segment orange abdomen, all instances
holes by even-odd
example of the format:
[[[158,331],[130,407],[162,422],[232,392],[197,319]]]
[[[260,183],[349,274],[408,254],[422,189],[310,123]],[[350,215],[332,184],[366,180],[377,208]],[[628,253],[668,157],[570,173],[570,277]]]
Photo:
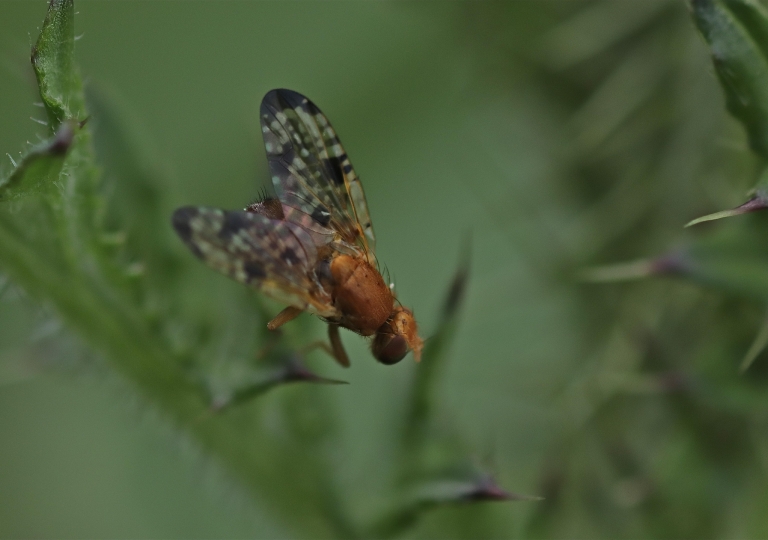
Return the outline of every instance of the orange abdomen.
[[[385,283],[380,273],[366,261],[362,259],[357,259],[347,255],[339,255],[332,260],[330,268],[334,283],[333,291],[334,303],[343,315],[339,325],[365,336],[373,335],[380,326],[386,321],[393,311],[394,299],[390,290]]]

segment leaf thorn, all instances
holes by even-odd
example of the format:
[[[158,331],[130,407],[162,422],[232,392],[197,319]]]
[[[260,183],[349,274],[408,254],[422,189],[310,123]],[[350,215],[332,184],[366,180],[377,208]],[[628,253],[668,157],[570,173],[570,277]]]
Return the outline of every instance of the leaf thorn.
[[[697,218],[687,223],[683,228],[686,228],[705,222],[717,220],[724,218],[736,216],[768,208],[768,200],[759,194],[757,194],[738,207],[731,209],[717,212]]]

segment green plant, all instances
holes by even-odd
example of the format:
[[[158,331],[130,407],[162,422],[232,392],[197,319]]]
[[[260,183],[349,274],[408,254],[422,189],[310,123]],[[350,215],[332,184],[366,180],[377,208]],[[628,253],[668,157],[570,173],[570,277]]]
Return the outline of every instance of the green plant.
[[[691,218],[743,202],[743,192],[762,177],[762,6],[744,1],[584,1],[360,4],[252,3],[132,4],[130,9],[174,22],[159,29],[135,25],[148,45],[134,42],[117,62],[148,52],[128,73],[147,77],[149,102],[167,88],[162,105],[182,110],[170,122],[145,113],[177,167],[185,155],[179,148],[207,154],[171,180],[150,161],[122,111],[94,85],[88,85],[87,113],[79,109],[30,154],[3,190],[0,261],[8,276],[2,314],[23,303],[16,282],[85,338],[76,346],[67,334],[27,349],[53,366],[90,346],[90,372],[109,365],[176,429],[255,494],[257,511],[263,507],[297,536],[530,537],[765,537],[766,426],[765,297],[765,211],[682,229]],[[425,291],[413,305],[430,306],[452,266],[425,261],[425,252],[452,253],[468,225],[473,231],[472,279],[454,344],[433,336],[435,360],[393,370],[354,360],[353,386],[284,385],[285,379],[335,373],[325,358],[306,355],[303,372],[290,362],[320,327],[300,317],[275,341],[262,327],[279,308],[195,264],[168,227],[169,212],[181,204],[214,204],[246,171],[225,168],[261,152],[256,129],[236,159],[228,159],[237,138],[210,123],[290,77],[308,93],[314,84],[339,102],[340,130],[356,117],[359,137],[343,136],[355,160],[367,151],[379,160],[373,170],[358,162],[373,207],[391,192],[388,212],[374,211],[388,262],[406,252],[413,260],[401,284]],[[541,503],[437,508],[446,493],[494,492],[466,457],[490,453],[503,482],[546,497]],[[98,9],[79,51],[88,62],[95,29],[112,25],[117,3],[84,4],[86,18]],[[727,93],[738,116],[729,116],[710,56],[715,51]],[[186,86],[191,55],[205,93]],[[26,424],[22,408],[3,407],[12,425]],[[649,259],[583,271],[595,264],[649,255]],[[454,322],[423,325],[451,339]],[[41,309],[42,330],[56,330],[48,309]],[[222,29],[244,35],[222,46]],[[223,98],[235,86],[246,89],[236,101]],[[454,348],[452,363],[439,351],[441,342]],[[210,161],[218,164],[193,177],[188,173]],[[419,307],[419,321],[430,321],[430,310]],[[469,483],[434,482],[449,475]],[[49,194],[46,173],[59,182]],[[185,192],[172,194],[174,179]],[[66,160],[56,152],[69,144]],[[153,349],[138,361],[133,353]]]
[[[598,0],[574,3],[543,3],[558,14],[556,23],[541,30],[540,47],[516,46],[515,40],[531,40],[531,36],[499,32],[490,40],[468,30],[480,57],[491,58],[495,46],[522,57],[522,62],[494,65],[493,83],[507,89],[524,68],[531,85],[551,109],[563,112],[557,127],[565,133],[561,147],[550,155],[556,165],[530,180],[499,157],[501,172],[518,177],[485,204],[509,240],[560,295],[574,294],[574,318],[581,318],[578,360],[553,392],[552,402],[562,426],[541,468],[539,492],[546,498],[526,524],[525,537],[701,537],[765,535],[764,519],[746,508],[762,498],[765,477],[764,454],[765,365],[759,362],[741,375],[736,362],[749,350],[741,365],[745,368],[765,346],[765,324],[749,347],[765,308],[765,215],[759,213],[683,230],[685,222],[713,207],[720,207],[762,172],[762,156],[749,155],[748,146],[763,126],[761,112],[739,109],[741,125],[727,118],[707,53],[723,53],[719,67],[740,74],[737,88],[750,90],[748,105],[761,109],[762,60],[752,62],[754,71],[745,68],[746,58],[760,57],[765,38],[754,32],[765,23],[762,4],[734,1],[692,2],[694,21],[705,28],[705,38],[722,46],[708,49],[692,30],[691,15],[679,1],[621,2]],[[477,28],[506,27],[518,12],[496,6],[468,20]],[[648,253],[661,255],[629,263],[593,268],[595,261],[627,260]],[[738,99],[726,85],[727,102]],[[503,144],[491,148],[503,156]],[[632,284],[605,284],[635,279]]]
[[[756,187],[752,189],[749,200],[733,209],[714,213],[690,221],[686,227],[723,218],[746,214],[766,208],[765,181],[766,152],[765,132],[768,127],[768,96],[764,79],[768,68],[768,12],[760,3],[749,0],[693,0],[690,5],[694,21],[709,46],[716,73],[723,89],[728,110],[743,126],[751,149],[756,159],[754,165],[758,178]],[[765,230],[762,219],[758,218],[749,222],[734,224],[701,237],[689,240],[656,258],[588,271],[587,277],[598,281],[648,277],[654,275],[678,276],[708,286],[714,286],[764,303],[766,296],[766,273],[768,260],[762,250],[756,248],[765,242]],[[746,370],[768,343],[768,336],[764,327],[758,334],[742,361],[741,371]]]
[[[428,509],[450,503],[527,498],[502,491],[483,471],[455,467],[465,462],[432,424],[434,401],[431,391],[455,326],[468,278],[468,253],[460,266],[442,312],[442,322],[424,352],[423,368],[417,372],[402,419],[402,440],[390,466],[400,469],[391,507],[369,523],[350,514],[335,483],[332,445],[335,432],[333,408],[324,389],[311,385],[264,400],[255,398],[276,387],[295,382],[337,384],[307,369],[298,351],[309,332],[306,321],[297,321],[281,338],[265,330],[268,310],[259,296],[248,294],[239,313],[226,320],[210,312],[211,293],[201,293],[190,271],[195,265],[180,249],[160,204],[165,195],[154,181],[155,172],[143,164],[121,126],[120,117],[104,96],[94,91],[86,102],[74,61],[74,1],[53,0],[31,57],[47,117],[48,139],[28,151],[0,183],[0,263],[7,275],[30,295],[52,307],[59,317],[126,379],[181,432],[194,440],[287,521],[291,516],[302,516],[292,522],[297,535],[317,537],[391,537],[402,533]],[[424,459],[424,453],[448,445],[440,462]],[[281,414],[281,425],[276,429],[263,420],[266,414]],[[234,345],[229,340],[231,329],[238,329]],[[225,357],[225,365],[211,360]],[[102,167],[112,175],[107,181]]]

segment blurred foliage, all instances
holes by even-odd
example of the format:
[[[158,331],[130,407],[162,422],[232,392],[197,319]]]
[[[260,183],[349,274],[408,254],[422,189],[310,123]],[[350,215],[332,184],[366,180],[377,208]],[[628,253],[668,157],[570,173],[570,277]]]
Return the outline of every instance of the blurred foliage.
[[[0,536],[24,536],[493,537],[765,537],[768,365],[761,356],[766,342],[767,261],[761,249],[768,225],[762,212],[683,230],[684,223],[711,210],[737,205],[764,171],[766,8],[749,0],[558,1],[409,3],[194,3],[79,3],[78,23],[87,29],[76,56],[90,78],[86,111],[70,54],[76,41],[70,2],[55,0],[32,59],[47,124],[40,142],[14,158],[0,185],[0,264],[6,274],[0,306],[0,431],[7,443],[0,453]],[[315,100],[332,119],[365,183],[382,257],[397,274],[401,299],[414,307],[429,339],[422,365],[376,366],[359,339],[346,337],[354,368],[338,376],[326,358],[295,354],[322,331],[308,316],[294,320],[277,340],[263,328],[279,307],[202,268],[173,238],[167,216],[183,203],[241,207],[266,175],[256,113],[260,96],[273,87],[293,87]],[[97,480],[127,461],[78,462],[57,448],[118,448],[90,430],[111,420],[69,420],[74,436],[49,428],[34,438],[41,417],[85,410],[58,388],[81,384],[61,378],[70,373],[102,373],[89,402],[95,408],[138,392],[179,439],[193,441],[192,464],[209,463],[250,493],[241,529],[191,529],[188,524],[216,514],[221,524],[238,521],[237,505],[211,502],[198,516],[159,500],[157,528],[138,529],[126,499],[150,497],[154,479],[120,481],[115,503],[93,512]],[[8,90],[0,141],[17,141],[26,116]],[[40,17],[37,7],[0,4],[0,23],[5,30]],[[526,498],[500,489],[490,475],[513,491],[544,496],[538,503],[463,505],[460,501]],[[23,48],[11,44],[5,57],[8,72],[28,73],[15,65]],[[332,382],[341,377],[351,385],[280,384],[289,381]],[[593,283],[654,276],[670,278],[629,283]],[[471,265],[461,239],[472,228]],[[163,500],[181,500],[190,488],[181,487]],[[124,429],[141,434],[147,421]]]

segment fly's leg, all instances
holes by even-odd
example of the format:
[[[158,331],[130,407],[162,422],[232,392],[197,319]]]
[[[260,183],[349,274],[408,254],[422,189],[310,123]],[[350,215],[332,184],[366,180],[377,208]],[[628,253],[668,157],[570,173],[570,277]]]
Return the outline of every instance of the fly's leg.
[[[321,349],[334,359],[343,367],[350,367],[350,361],[346,353],[340,338],[339,331],[339,326],[334,324],[328,324],[328,329],[330,345],[323,341],[318,341],[311,343],[302,349],[302,354],[306,354],[316,349]]]
[[[328,332],[330,343],[330,347],[325,342],[315,342],[304,348],[303,352],[306,353],[316,348],[320,348],[333,357],[342,367],[350,367],[350,361],[343,346],[339,333],[339,325],[335,324],[328,324]],[[266,325],[268,329],[274,331],[284,324],[295,318],[304,311],[291,305],[283,310]]]
[[[339,332],[339,326],[335,324],[328,324],[328,332],[331,345],[333,351],[333,355],[336,360],[342,367],[350,367],[350,361],[343,346]]]
[[[276,316],[267,324],[267,328],[272,331],[277,329],[284,324],[292,320],[302,313],[303,310],[292,306],[288,306],[283,310]]]

